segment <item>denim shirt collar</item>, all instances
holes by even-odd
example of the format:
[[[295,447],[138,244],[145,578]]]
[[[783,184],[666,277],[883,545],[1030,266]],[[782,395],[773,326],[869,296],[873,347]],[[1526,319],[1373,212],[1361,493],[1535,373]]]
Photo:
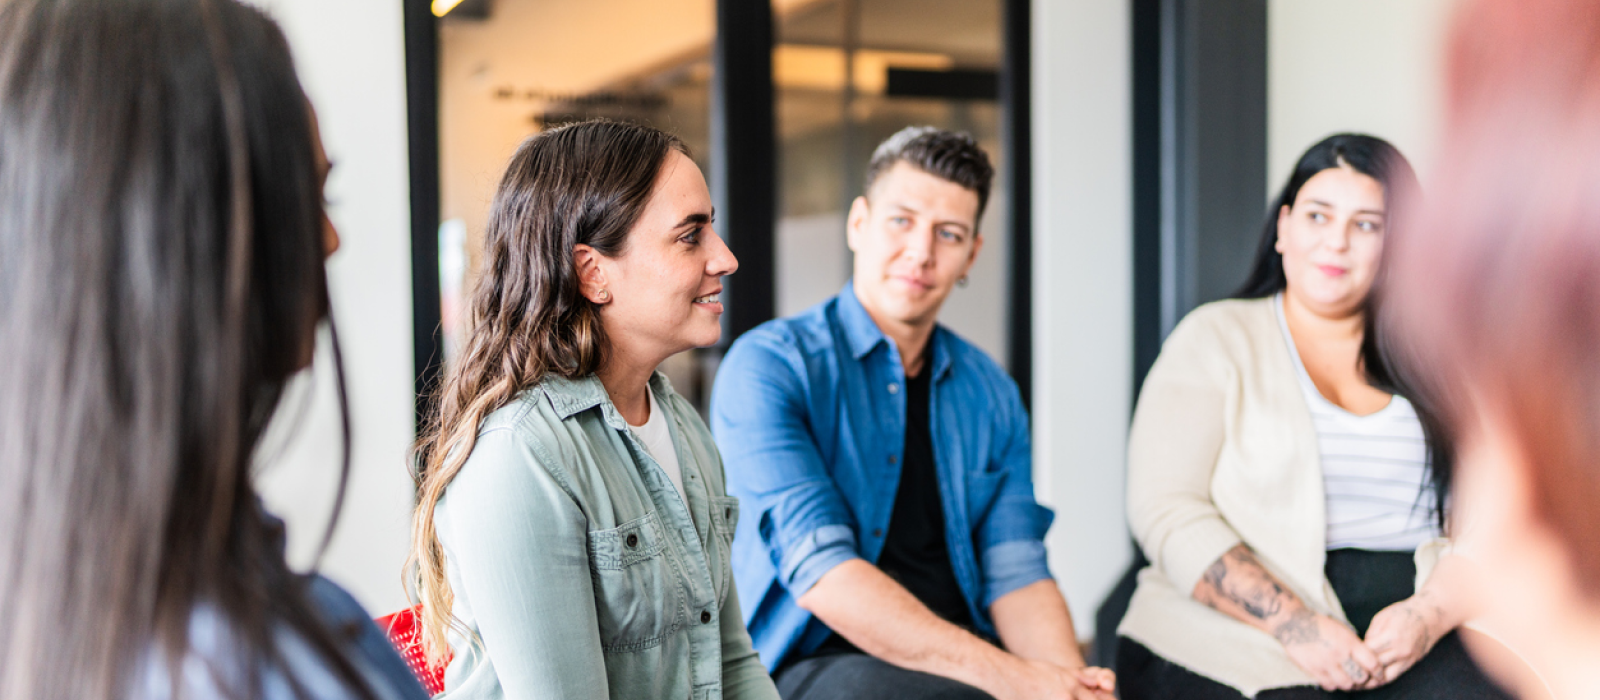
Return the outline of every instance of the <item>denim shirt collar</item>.
[[[608,425],[619,430],[626,429],[627,425],[611,401],[603,384],[594,373],[577,379],[569,378],[554,374],[548,374],[540,381],[539,385],[560,418],[564,420],[576,414],[597,406],[601,407],[602,417]],[[666,376],[659,371],[654,371],[649,381],[650,388],[660,399],[671,394],[671,386]]]
[[[838,296],[838,317],[853,358],[860,361],[881,344],[886,348],[891,345],[890,341],[867,312],[854,291],[853,280],[846,283]],[[932,354],[931,360],[935,379],[942,379],[952,369],[951,354],[946,336],[948,331],[940,324],[936,324],[929,341]]]

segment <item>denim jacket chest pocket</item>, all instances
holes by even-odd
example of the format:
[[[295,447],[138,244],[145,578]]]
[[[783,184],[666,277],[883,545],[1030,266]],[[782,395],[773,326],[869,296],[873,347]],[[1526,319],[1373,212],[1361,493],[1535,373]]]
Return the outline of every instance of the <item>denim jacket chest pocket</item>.
[[[721,578],[718,582],[718,604],[720,605],[730,587],[731,568],[726,563],[731,561],[731,551],[739,515],[739,502],[736,497],[726,496],[715,496],[710,498],[709,504],[714,534],[709,538],[721,562],[711,562],[713,568],[721,570]]]
[[[674,555],[656,511],[651,511],[642,516],[613,528],[588,531],[588,552],[601,642],[604,652],[629,652],[656,646],[683,627],[687,618],[686,591]]]

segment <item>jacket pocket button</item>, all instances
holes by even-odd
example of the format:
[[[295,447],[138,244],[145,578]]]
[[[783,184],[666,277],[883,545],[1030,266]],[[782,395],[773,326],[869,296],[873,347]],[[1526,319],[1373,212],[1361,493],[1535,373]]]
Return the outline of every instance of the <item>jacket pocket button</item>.
[[[627,547],[631,548],[635,548],[638,543],[638,539],[637,534],[630,533],[626,538],[625,543]]]
[[[700,621],[704,624],[711,622],[711,613],[708,611],[702,611],[700,618]]]

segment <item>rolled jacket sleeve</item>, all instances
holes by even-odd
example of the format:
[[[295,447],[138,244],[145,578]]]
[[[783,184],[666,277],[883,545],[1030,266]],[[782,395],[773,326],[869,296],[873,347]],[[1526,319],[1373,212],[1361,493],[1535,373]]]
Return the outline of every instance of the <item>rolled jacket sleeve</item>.
[[[578,506],[537,459],[528,441],[520,438],[513,429],[486,430],[436,509],[442,537],[453,545],[449,551],[460,574],[461,593],[470,600],[485,650],[507,700],[557,697],[604,699],[609,695],[587,549],[587,523]]]
[[[778,574],[778,582],[795,597],[804,593],[831,569],[848,560],[859,558],[856,526],[847,504],[824,464],[808,424],[804,403],[806,391],[795,366],[803,360],[771,331],[757,329],[735,343],[719,368],[711,408],[712,426],[725,461],[740,473],[729,483],[738,485],[737,495],[757,520],[755,528]]]
[[[1053,521],[1054,513],[1037,502],[1032,481],[1032,451],[1028,417],[1014,383],[1007,382],[997,403],[1002,408],[995,412],[996,435],[1002,436],[994,462],[1001,482],[995,504],[978,526],[976,539],[980,544],[984,591],[981,603],[985,610],[1004,595],[1040,580],[1052,578],[1047,565],[1047,554],[1043,539]]]

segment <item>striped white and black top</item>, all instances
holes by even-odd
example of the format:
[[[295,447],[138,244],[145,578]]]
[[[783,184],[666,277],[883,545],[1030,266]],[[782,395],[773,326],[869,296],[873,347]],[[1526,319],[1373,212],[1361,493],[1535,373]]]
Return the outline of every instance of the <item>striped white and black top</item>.
[[[1428,457],[1423,429],[1411,402],[1396,394],[1387,406],[1372,414],[1360,417],[1328,401],[1314,385],[1302,362],[1285,320],[1281,296],[1273,304],[1317,432],[1326,495],[1327,549],[1354,548],[1381,551],[1409,551],[1441,535],[1433,515],[1434,491],[1428,477]]]

